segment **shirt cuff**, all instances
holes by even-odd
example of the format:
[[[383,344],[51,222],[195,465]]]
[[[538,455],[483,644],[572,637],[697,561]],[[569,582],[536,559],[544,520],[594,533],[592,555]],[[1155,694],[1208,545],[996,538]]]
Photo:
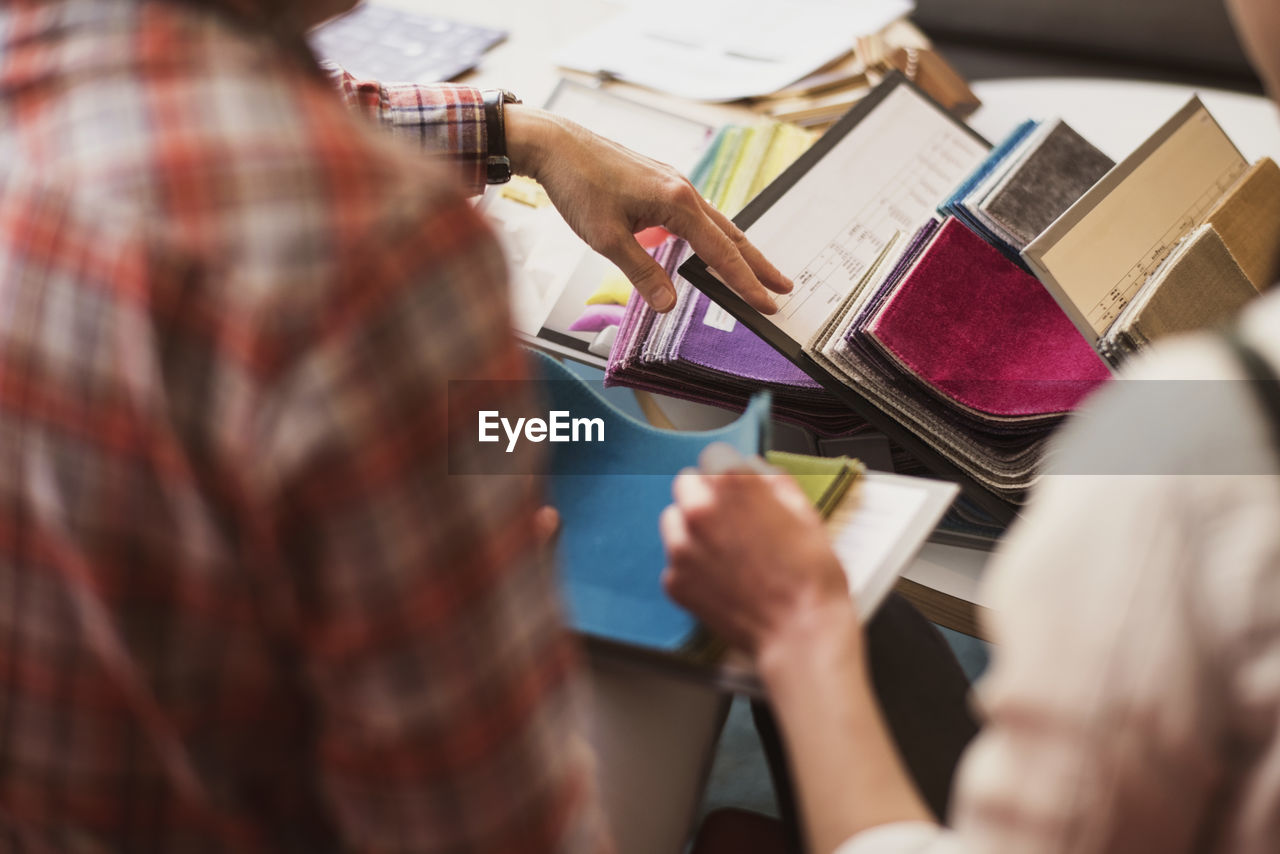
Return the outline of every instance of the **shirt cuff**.
[[[332,62],[321,63],[346,105],[410,144],[449,162],[469,194],[480,195],[486,187],[486,165],[488,150],[487,126],[482,92],[474,87],[451,84],[422,85],[407,83],[385,84],[375,80],[358,78]]]
[[[944,836],[944,830],[936,824],[910,821],[881,825],[862,832],[845,841],[833,854],[923,854],[934,851],[936,845]]]
[[[450,161],[470,195],[482,194],[486,186],[486,165],[489,145],[483,95],[478,88],[456,84],[384,84],[380,124],[409,143]]]

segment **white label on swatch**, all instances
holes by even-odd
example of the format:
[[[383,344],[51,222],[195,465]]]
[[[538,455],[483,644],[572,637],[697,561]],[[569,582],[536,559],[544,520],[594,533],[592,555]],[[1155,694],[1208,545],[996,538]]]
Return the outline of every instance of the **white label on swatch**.
[[[704,325],[726,332],[732,332],[736,325],[736,319],[722,308],[714,303],[709,303],[703,319]]]

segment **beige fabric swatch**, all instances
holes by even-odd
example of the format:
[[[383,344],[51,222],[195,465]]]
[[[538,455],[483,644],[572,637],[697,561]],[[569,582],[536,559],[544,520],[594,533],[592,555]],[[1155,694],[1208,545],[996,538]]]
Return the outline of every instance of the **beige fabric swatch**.
[[[1204,224],[1188,235],[1131,301],[1117,321],[1115,331],[1126,338],[1129,348],[1139,349],[1161,338],[1179,333],[1225,326],[1257,292],[1213,226]]]
[[[1259,291],[1269,288],[1280,278],[1280,167],[1269,158],[1263,158],[1254,164],[1215,205],[1206,218],[1218,233],[1246,276]]]
[[[1250,166],[1197,97],[1186,106],[1112,170],[1022,251],[1023,258],[1088,340],[1096,343],[1180,240],[1187,235]]]

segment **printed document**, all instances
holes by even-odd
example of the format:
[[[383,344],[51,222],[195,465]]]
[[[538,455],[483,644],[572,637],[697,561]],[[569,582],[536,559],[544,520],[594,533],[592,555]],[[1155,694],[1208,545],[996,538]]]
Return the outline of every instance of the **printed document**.
[[[859,281],[897,231],[914,232],[933,215],[937,206],[985,158],[988,146],[908,85],[899,85],[841,139],[745,231],[750,239],[796,286],[792,293],[779,298],[780,311],[770,319],[786,334],[801,344],[810,341]]]

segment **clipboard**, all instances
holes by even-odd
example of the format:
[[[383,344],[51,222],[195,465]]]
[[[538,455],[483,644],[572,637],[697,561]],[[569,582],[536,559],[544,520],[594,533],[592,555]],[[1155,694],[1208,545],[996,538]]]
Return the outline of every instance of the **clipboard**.
[[[680,274],[748,328],[888,437],[902,446],[939,478],[956,482],[977,503],[998,520],[1006,523],[1014,520],[1019,504],[980,482],[867,397],[835,375],[804,351],[805,343],[782,329],[774,318],[760,314],[708,271],[705,263],[695,255],[680,267]],[[970,127],[949,114],[931,98],[898,72],[888,76],[874,91],[861,101],[776,180],[767,187],[734,218],[735,224],[746,232],[780,201],[806,175],[889,98],[904,88],[947,119],[954,127],[985,149],[990,149],[990,143]],[[942,203],[946,191],[936,202]]]

